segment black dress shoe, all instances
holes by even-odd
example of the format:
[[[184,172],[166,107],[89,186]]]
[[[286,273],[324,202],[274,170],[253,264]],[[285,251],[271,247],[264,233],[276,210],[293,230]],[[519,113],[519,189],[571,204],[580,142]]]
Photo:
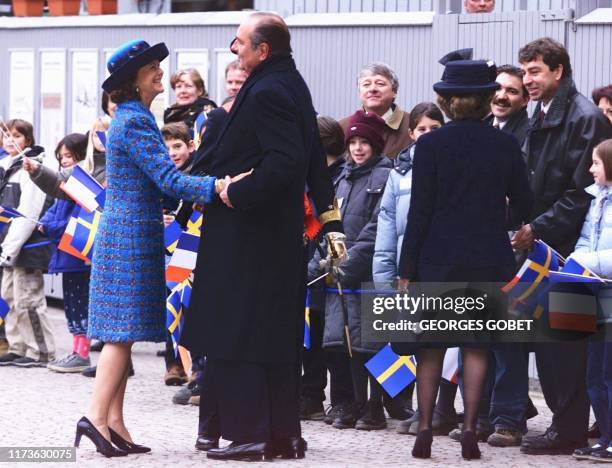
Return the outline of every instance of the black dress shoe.
[[[207,451],[207,457],[212,459],[221,460],[229,460],[262,461],[268,461],[274,458],[272,453],[267,443],[266,442],[252,443],[240,443],[232,442],[231,444],[223,448],[214,448]]]
[[[476,434],[472,431],[464,431],[461,438],[462,456],[465,460],[480,459],[481,457],[481,453],[478,447],[478,440]]]
[[[272,440],[271,444],[271,452],[274,457],[279,457],[283,459],[301,459],[305,457],[305,453],[307,449],[307,442],[301,437],[288,437],[290,438],[276,439]]]
[[[412,451],[412,456],[415,458],[420,458],[424,459],[431,458],[431,447],[433,439],[432,436],[432,429],[427,429],[418,432]]]
[[[127,452],[119,448],[114,447],[111,442],[106,439],[86,417],[83,417],[78,421],[77,426],[76,435],[74,445],[75,447],[79,447],[81,438],[84,435],[92,441],[96,447],[98,452],[109,458],[111,457],[128,456]]]
[[[217,449],[219,446],[219,439],[203,435],[199,435],[196,441],[195,448],[201,451],[207,451],[213,449]]]
[[[112,443],[116,445],[119,449],[123,450],[129,454],[147,453],[151,451],[151,448],[141,445],[130,442],[124,439],[115,431],[109,427],[109,431],[111,438]]]
[[[577,449],[585,446],[587,441],[581,442],[570,441],[564,438],[557,432],[549,428],[544,434],[532,437],[524,437],[522,442],[520,451],[523,453],[533,455],[571,455]]]
[[[573,457],[580,460],[585,459],[590,459],[591,454],[597,451],[604,449],[605,447],[598,443],[597,443],[592,446],[587,446],[574,450]]]
[[[589,459],[593,461],[599,462],[603,462],[612,463],[612,450],[608,449],[602,449],[595,451],[590,455]]]

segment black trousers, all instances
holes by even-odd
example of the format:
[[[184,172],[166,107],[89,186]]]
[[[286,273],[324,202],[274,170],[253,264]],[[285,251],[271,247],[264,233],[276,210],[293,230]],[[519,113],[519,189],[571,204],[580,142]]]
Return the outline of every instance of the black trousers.
[[[264,364],[212,359],[207,359],[206,370],[207,374],[204,384],[200,407],[199,434],[211,437],[219,437],[239,443],[256,442],[264,442],[281,438],[302,436],[299,419],[298,392],[299,379],[295,364]]]
[[[330,395],[332,407],[342,403],[352,402],[354,398],[349,356],[346,352],[325,351],[322,346],[324,327],[324,311],[311,309],[310,316],[310,329],[311,345],[310,349],[304,349],[302,354],[303,364],[303,374],[301,378],[301,397],[320,402],[325,401],[325,390],[327,383],[327,371],[330,371]]]
[[[587,393],[586,382],[587,344],[585,340],[574,342],[542,343],[535,344],[536,360],[540,382],[547,405],[553,413],[551,428],[555,430],[564,438],[575,442],[586,443],[589,414],[589,401]]]

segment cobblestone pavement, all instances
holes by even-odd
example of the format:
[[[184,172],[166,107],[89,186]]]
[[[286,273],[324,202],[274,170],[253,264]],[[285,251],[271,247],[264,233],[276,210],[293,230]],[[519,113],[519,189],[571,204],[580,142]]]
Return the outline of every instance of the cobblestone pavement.
[[[137,344],[134,349],[135,376],[129,380],[126,401],[126,422],[135,440],[152,447],[152,454],[131,455],[126,459],[105,459],[93,450],[93,446],[85,437],[77,454],[77,466],[92,467],[114,466],[147,467],[236,466],[237,462],[210,462],[203,453],[197,452],[194,447],[197,424],[197,408],[192,406],[180,406],[171,404],[171,398],[178,388],[164,386],[162,381],[164,366],[162,358],[154,356],[162,344]],[[0,446],[69,446],[73,443],[76,422],[86,411],[94,380],[79,375],[59,374],[41,368],[25,369],[13,367],[0,367]],[[414,440],[413,436],[400,435],[395,432],[396,421],[390,420],[389,429],[381,431],[365,432],[353,430],[338,430],[319,422],[304,422],[302,431],[309,445],[306,459],[298,461],[273,461],[276,466],[328,467],[393,466],[443,466],[468,465],[460,456],[460,445],[446,437],[435,437],[432,459],[428,461],[414,460],[410,454]],[[580,464],[568,456],[527,456],[520,453],[518,448],[493,448],[481,442],[483,457],[480,461],[469,462],[469,466],[530,467],[573,467]],[[61,309],[52,309],[53,325],[61,356],[68,351],[70,340]],[[541,395],[535,394],[531,396],[540,414],[529,422],[530,430],[534,432],[543,431],[551,417]],[[46,463],[41,466],[76,466],[72,463],[57,464]],[[252,463],[247,466],[269,466],[269,463]],[[40,467],[41,464],[19,463],[20,467],[31,465]],[[584,467],[592,462],[581,462]]]

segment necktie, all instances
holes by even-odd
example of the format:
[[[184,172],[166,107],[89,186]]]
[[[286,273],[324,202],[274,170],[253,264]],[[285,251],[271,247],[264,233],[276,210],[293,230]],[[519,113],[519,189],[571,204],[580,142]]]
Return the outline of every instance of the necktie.
[[[546,113],[542,110],[540,110],[540,112],[538,116],[538,126],[541,127],[545,119]]]

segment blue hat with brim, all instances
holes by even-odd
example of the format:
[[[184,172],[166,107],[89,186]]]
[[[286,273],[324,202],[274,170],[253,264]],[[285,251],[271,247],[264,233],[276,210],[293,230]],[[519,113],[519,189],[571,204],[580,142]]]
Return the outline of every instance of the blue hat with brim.
[[[122,44],[111,56],[108,61],[107,66],[110,76],[103,82],[102,87],[106,92],[110,92],[116,89],[129,79],[134,77],[141,67],[155,60],[163,61],[169,54],[168,49],[164,42],[151,46],[145,40],[137,39]]]
[[[478,94],[492,92],[498,90],[501,86],[496,82],[497,70],[495,62],[480,60],[451,60],[446,63],[444,72],[441,81],[434,84],[433,88],[438,94],[449,95]]]

